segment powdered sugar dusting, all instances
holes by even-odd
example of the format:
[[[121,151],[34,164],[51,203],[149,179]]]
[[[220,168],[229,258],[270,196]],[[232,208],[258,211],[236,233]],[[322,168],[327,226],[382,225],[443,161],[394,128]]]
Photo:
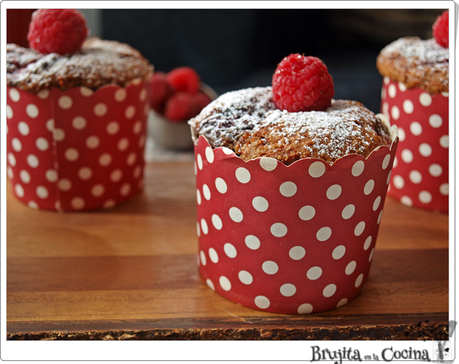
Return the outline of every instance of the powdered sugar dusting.
[[[441,47],[433,38],[426,40],[422,40],[418,37],[405,37],[397,40],[391,43],[382,49],[376,60],[376,65],[379,71],[382,75],[405,85],[407,89],[416,88],[420,88],[424,89],[432,95],[449,91],[449,49]]]
[[[262,122],[276,108],[272,100],[272,87],[256,87],[225,93],[205,107],[198,116],[190,120],[189,124],[194,128],[199,130],[199,134],[204,135],[215,147],[224,146],[229,142],[230,144],[241,135],[244,131],[251,130],[258,124]]]
[[[26,91],[35,92],[48,88],[55,87],[65,90],[77,86],[84,86],[94,89],[112,83],[124,86],[129,82],[137,78],[146,79],[151,76],[152,68],[148,61],[139,52],[128,45],[114,41],[107,41],[94,37],[86,40],[81,49],[77,52],[61,56],[55,53],[44,55],[32,49],[19,47],[13,44],[7,44],[7,81],[9,86],[18,87]]]
[[[422,40],[416,37],[406,37],[397,40],[385,47],[382,51],[382,53],[398,53],[406,58],[408,58],[412,61],[422,64],[431,64],[449,62],[449,49],[439,45],[434,38],[426,40]]]
[[[277,134],[287,144],[292,143],[292,136],[294,136],[293,142],[299,144],[302,139],[311,139],[313,143],[308,143],[302,146],[307,149],[307,154],[329,155],[331,159],[335,160],[344,155],[355,152],[355,146],[351,141],[358,137],[361,143],[358,147],[362,153],[371,145],[370,141],[362,138],[363,133],[361,128],[366,128],[369,133],[374,132],[374,124],[366,124],[360,127],[357,127],[361,121],[362,115],[362,110],[357,106],[353,104],[350,105],[334,99],[332,106],[324,112],[320,111],[293,113],[277,110],[273,111],[254,128],[254,132],[263,128],[269,130],[273,134]],[[281,122],[282,128],[275,127]]]

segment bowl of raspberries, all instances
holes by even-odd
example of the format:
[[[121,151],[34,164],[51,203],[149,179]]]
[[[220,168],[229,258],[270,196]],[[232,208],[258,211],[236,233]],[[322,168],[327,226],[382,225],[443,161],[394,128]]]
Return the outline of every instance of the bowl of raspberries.
[[[199,114],[201,110],[217,97],[216,92],[211,88],[202,82],[198,73],[192,67],[182,66],[173,69],[167,73],[160,71],[155,72],[151,79],[150,100],[151,109],[148,122],[149,135],[158,147],[177,150],[182,150],[191,149],[193,146],[188,120]]]

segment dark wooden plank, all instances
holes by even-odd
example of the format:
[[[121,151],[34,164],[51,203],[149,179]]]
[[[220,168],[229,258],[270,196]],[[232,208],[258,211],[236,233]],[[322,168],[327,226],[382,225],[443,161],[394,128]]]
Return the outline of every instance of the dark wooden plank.
[[[341,320],[315,315],[313,320],[297,317],[276,316],[267,318],[249,317],[242,322],[232,317],[220,318],[205,318],[162,320],[120,321],[83,321],[61,322],[32,322],[16,323],[14,327],[15,331],[8,332],[8,340],[166,340],[194,340],[198,339],[213,340],[357,340],[448,340],[447,314],[433,314],[427,319],[422,315],[405,315],[401,316],[387,315],[380,316],[370,315],[351,316]]]

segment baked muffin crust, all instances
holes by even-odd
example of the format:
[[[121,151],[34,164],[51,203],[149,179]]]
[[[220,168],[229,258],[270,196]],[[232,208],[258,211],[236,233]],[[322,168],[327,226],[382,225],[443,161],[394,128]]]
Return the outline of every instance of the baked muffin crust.
[[[376,65],[381,75],[386,76],[394,81],[403,83],[408,88],[423,88],[431,94],[436,94],[442,92],[449,92],[449,49],[441,47],[434,39],[422,40],[417,37],[405,37],[395,41],[383,48],[377,58]]]
[[[332,165],[337,159],[349,154],[358,154],[366,158],[378,146],[387,145],[389,138],[378,117],[359,102],[344,100],[332,100],[332,105],[324,111],[294,112],[283,111],[276,108],[272,100],[272,87],[259,87],[226,93],[210,104],[196,117],[190,120],[195,141],[202,135],[206,138],[212,147],[226,147],[232,150],[245,161],[261,157],[272,157],[288,165],[299,159],[308,157],[319,158]]]
[[[146,80],[151,76],[152,66],[138,51],[128,45],[115,41],[102,40],[96,37],[87,38],[78,52],[61,56],[55,53],[47,54],[42,54],[32,49],[20,47],[14,44],[8,44],[6,57],[7,61],[7,84],[11,87],[16,87],[29,92],[36,93],[41,90],[56,87],[64,91],[77,86],[85,86],[94,90],[102,86],[113,83],[122,86],[137,78]]]

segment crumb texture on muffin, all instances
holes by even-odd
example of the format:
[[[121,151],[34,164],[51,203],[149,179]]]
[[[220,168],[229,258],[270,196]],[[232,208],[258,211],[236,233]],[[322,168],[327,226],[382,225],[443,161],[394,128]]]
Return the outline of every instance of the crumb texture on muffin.
[[[288,165],[299,159],[310,157],[321,159],[332,165],[338,159],[349,154],[358,154],[366,158],[378,146],[387,145],[389,139],[378,117],[359,102],[346,100],[333,100],[331,106],[324,111],[292,112],[283,111],[276,108],[272,100],[272,87],[258,87],[229,92],[221,96],[210,104],[196,117],[190,120],[194,139],[204,136],[212,147],[226,147],[232,150],[245,161],[261,157],[269,157],[274,158]]]
[[[152,72],[152,66],[138,51],[128,45],[115,41],[102,40],[96,37],[91,37],[86,40],[79,51],[61,56],[55,53],[47,54],[42,54],[32,49],[20,47],[14,44],[8,44],[6,56],[7,64],[7,84],[11,87],[17,87],[23,90],[35,93],[41,90],[56,87],[64,91],[77,86],[85,86],[94,90],[108,84],[116,84],[124,86],[134,79],[148,79]]]
[[[431,94],[436,94],[442,92],[449,92],[449,49],[441,46],[433,39],[423,40],[418,37],[405,37],[395,41],[383,48],[377,58],[376,65],[381,75],[386,76],[395,81],[403,83],[408,88],[423,88]]]

